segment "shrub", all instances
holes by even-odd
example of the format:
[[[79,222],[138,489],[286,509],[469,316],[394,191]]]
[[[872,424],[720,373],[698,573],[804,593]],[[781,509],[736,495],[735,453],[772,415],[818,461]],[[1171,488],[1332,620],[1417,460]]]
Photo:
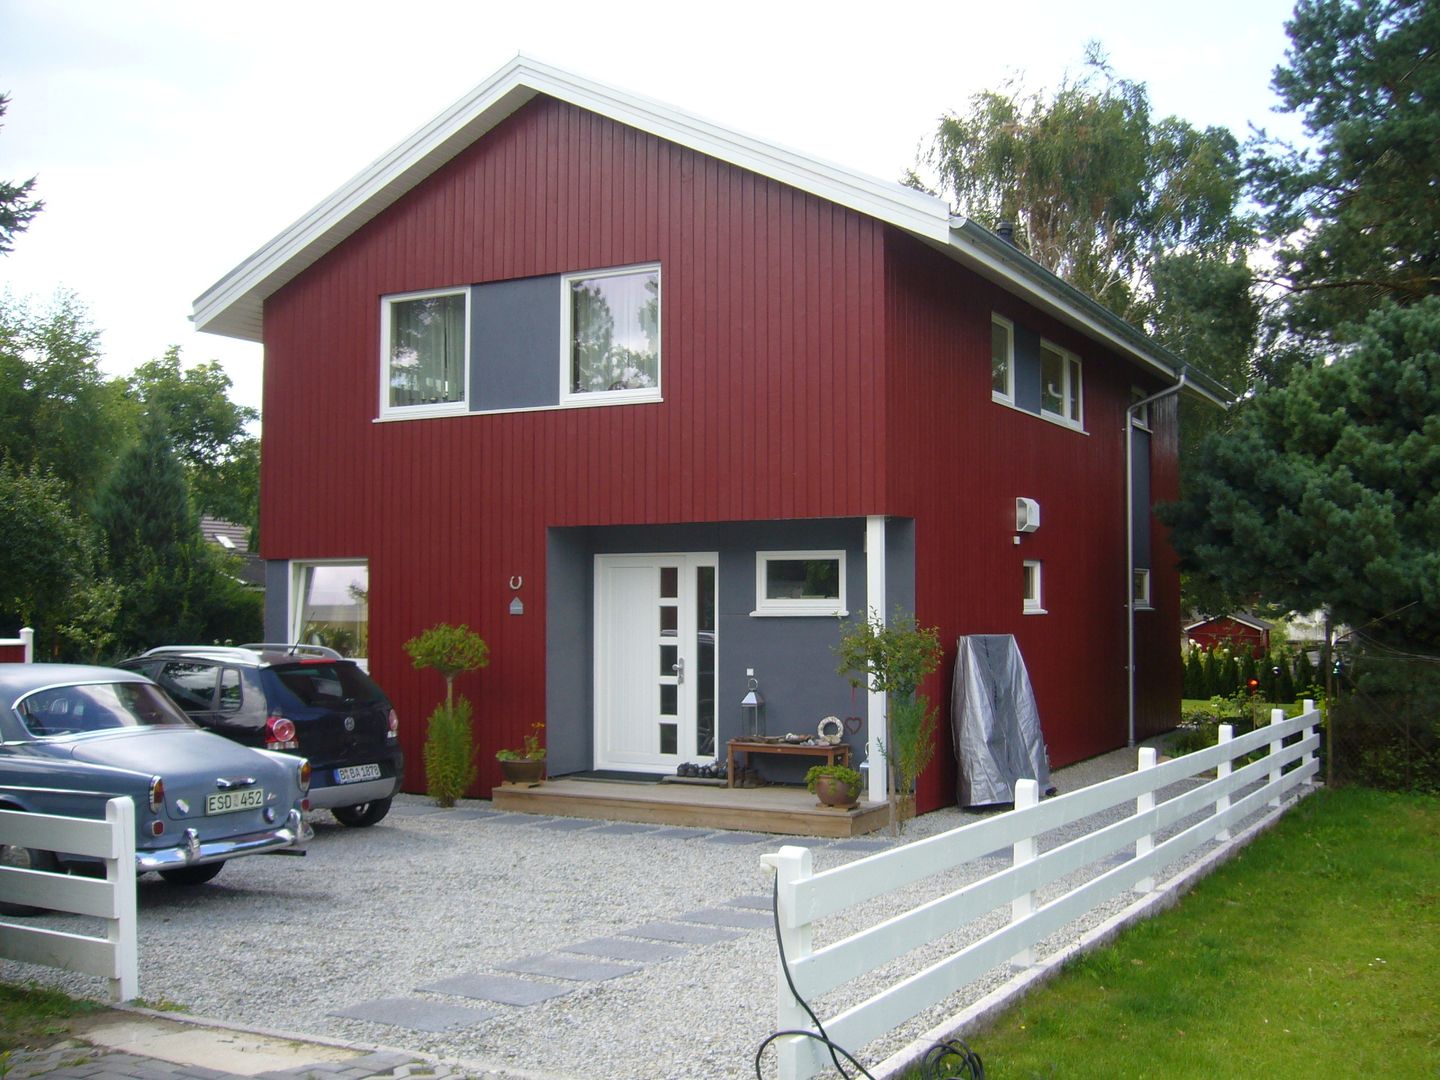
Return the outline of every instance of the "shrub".
[[[439,706],[429,718],[427,736],[423,752],[428,792],[440,807],[452,807],[475,780],[476,771],[471,723],[472,709],[468,700],[461,694],[452,704]]]

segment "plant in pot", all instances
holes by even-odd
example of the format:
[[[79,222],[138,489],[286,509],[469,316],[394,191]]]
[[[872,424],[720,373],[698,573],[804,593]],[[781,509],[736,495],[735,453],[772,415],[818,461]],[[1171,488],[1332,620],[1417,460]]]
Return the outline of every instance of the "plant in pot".
[[[922,681],[939,666],[942,653],[936,628],[920,627],[915,617],[897,607],[888,623],[872,610],[866,619],[845,624],[836,651],[839,658],[838,673],[849,676],[851,685],[887,695],[886,732],[878,741],[886,766],[886,786],[891,835],[899,835],[898,803],[901,796],[913,800],[916,781],[935,755],[936,716],[925,696],[917,691]]]
[[[497,752],[496,757],[506,782],[534,786],[542,780],[546,762],[546,748],[539,742],[546,726],[542,721],[531,725],[532,730],[523,737],[522,749],[502,749]]]
[[[821,804],[832,807],[849,808],[856,805],[861,788],[862,777],[858,771],[847,766],[835,764],[825,764],[812,766],[805,775],[805,782],[808,790],[817,796]]]
[[[452,807],[474,781],[476,773],[474,758],[471,703],[462,695],[454,695],[454,681],[461,674],[488,666],[489,650],[484,640],[464,624],[457,626],[441,623],[407,641],[404,646],[416,669],[433,668],[445,678],[447,699],[431,715],[428,721],[424,755],[427,790],[440,807]]]

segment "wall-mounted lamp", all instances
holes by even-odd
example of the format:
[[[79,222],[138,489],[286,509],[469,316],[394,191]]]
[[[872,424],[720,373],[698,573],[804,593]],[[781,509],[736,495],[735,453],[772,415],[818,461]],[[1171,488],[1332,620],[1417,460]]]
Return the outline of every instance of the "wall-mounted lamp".
[[[1040,527],[1040,506],[1036,500],[1022,497],[1017,497],[1015,501],[1016,515],[1016,533],[1033,533]]]

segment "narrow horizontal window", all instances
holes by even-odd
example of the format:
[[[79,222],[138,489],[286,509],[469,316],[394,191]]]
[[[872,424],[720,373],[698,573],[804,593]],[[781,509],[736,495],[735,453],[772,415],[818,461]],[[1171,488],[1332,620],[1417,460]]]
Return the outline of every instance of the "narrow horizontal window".
[[[840,551],[757,552],[756,572],[757,586],[756,606],[752,614],[758,616],[842,616],[847,614],[845,598],[845,553]]]
[[[469,292],[464,289],[386,297],[382,302],[381,417],[460,413],[468,408],[468,380]]]

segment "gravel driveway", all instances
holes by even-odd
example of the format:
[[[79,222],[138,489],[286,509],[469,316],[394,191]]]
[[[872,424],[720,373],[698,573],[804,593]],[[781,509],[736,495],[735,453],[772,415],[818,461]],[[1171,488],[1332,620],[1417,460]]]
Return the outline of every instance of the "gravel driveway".
[[[388,819],[371,829],[347,829],[318,811],[308,857],[238,859],[208,886],[182,891],[148,876],[139,885],[141,994],[149,1004],[237,1023],[420,1051],[520,1075],[632,1080],[753,1076],[753,1050],[774,1027],[776,951],[769,925],[770,874],[759,861],[781,838],[494,813],[484,801],[441,812],[419,797],[401,796]],[[875,1063],[1009,976],[1001,971],[856,1056]],[[0,961],[0,980],[49,982],[87,996],[102,996],[96,980]],[[1130,768],[1134,752],[1119,752],[1055,774],[1065,792]],[[817,872],[864,856],[884,839],[855,841],[800,840],[813,848]],[[962,825],[970,816],[952,808],[911,822],[902,842]],[[919,901],[914,890],[866,905],[855,917],[873,919]],[[818,1003],[820,1015],[833,1015],[846,1001],[844,989]],[[817,946],[847,931],[827,923],[817,934]],[[902,970],[912,973],[933,957],[911,956]],[[994,871],[984,860],[955,882]],[[54,917],[53,926],[75,928],[79,917]],[[949,940],[934,947],[935,957],[956,944]]]

